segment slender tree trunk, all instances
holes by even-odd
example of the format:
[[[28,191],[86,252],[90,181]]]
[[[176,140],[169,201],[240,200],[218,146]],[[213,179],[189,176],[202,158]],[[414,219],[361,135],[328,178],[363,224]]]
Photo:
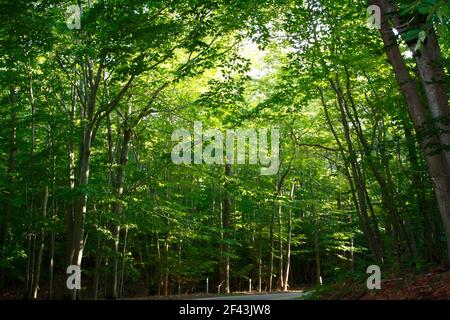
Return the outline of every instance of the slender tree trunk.
[[[221,280],[225,285],[225,293],[230,293],[230,247],[229,243],[231,234],[230,233],[231,223],[230,225],[231,217],[231,196],[227,184],[223,189],[224,191],[223,204],[222,209],[222,213],[223,235],[224,233],[223,242],[223,256],[222,261]],[[225,164],[225,177],[229,179],[232,175],[232,164]]]
[[[407,146],[409,162],[410,162],[412,172],[412,176],[411,180],[413,192],[415,193],[416,197],[418,211],[422,216],[423,227],[424,251],[425,260],[429,262],[433,262],[433,243],[431,223],[430,219],[429,210],[427,207],[426,202],[425,189],[419,169],[419,164],[415,148],[415,140],[409,128],[405,122],[404,127],[405,138]]]
[[[51,300],[53,299],[54,273],[54,271],[55,243],[56,233],[54,229],[54,225],[56,218],[56,205],[54,202],[52,205],[52,230],[50,234],[49,251],[49,284],[48,299]],[[54,198],[54,194],[53,192],[53,196]],[[54,201],[53,199],[52,202]]]
[[[72,265],[73,249],[73,230],[74,226],[75,204],[75,147],[74,142],[72,137],[75,135],[75,130],[74,125],[76,109],[76,89],[73,84],[71,88],[72,99],[71,103],[70,120],[69,150],[68,168],[69,170],[69,184],[70,200],[67,209],[65,217],[66,231],[66,255],[66,265]]]
[[[338,103],[343,119],[349,118],[354,127],[359,141],[362,145],[366,155],[367,162],[377,182],[380,186],[380,190],[382,194],[382,202],[384,206],[389,214],[393,228],[393,238],[396,239],[396,243],[399,245],[401,239],[406,239],[406,235],[402,234],[402,222],[394,200],[395,192],[392,182],[389,178],[384,176],[381,171],[379,161],[375,161],[369,153],[370,147],[362,131],[361,121],[359,119],[354,100],[352,96],[350,85],[350,75],[346,66],[344,66],[346,77],[346,89],[348,98],[352,112],[350,110],[346,99],[340,86],[339,79],[334,82],[330,79],[331,86],[338,98]],[[388,169],[390,164],[386,161],[383,162],[383,151],[382,154],[382,167]],[[397,254],[401,254],[399,250]]]
[[[167,234],[164,240],[164,296],[168,296],[169,294],[169,241],[168,236]]]
[[[270,254],[269,263],[270,263],[269,268],[269,276],[268,287],[268,291],[271,292],[273,287],[273,282],[274,262],[274,224],[275,208],[276,208],[275,204],[274,204],[271,215],[271,219],[269,233],[270,250]]]
[[[288,213],[288,218],[287,216],[288,222],[288,237],[286,251],[286,264],[285,277],[285,281],[283,287],[283,291],[287,291],[289,286],[288,284],[289,280],[291,263],[291,251],[292,229],[292,208],[289,208]],[[293,200],[294,196],[295,185],[293,182],[292,185],[290,195],[290,200]]]
[[[283,291],[284,281],[284,260],[283,243],[282,234],[283,230],[282,225],[282,207],[280,204],[278,207],[278,223],[279,227],[278,234],[279,232],[278,240],[279,260],[279,280],[278,278],[279,284],[279,289]]]
[[[53,133],[54,123],[50,126],[52,161],[52,185],[51,192],[52,196],[51,209],[51,228],[49,246],[49,281],[48,300],[53,300],[54,270],[55,245],[55,241],[56,235],[55,226],[57,218],[57,210],[56,187],[56,157],[55,148],[56,140]]]
[[[269,233],[270,243],[270,257],[269,274],[268,289],[270,293],[273,288],[273,279],[274,267],[275,245],[274,237],[275,219],[275,212],[277,207],[277,203],[283,184],[284,179],[287,175],[289,171],[288,170],[282,175],[278,172],[276,184],[273,204],[270,225]]]
[[[33,287],[35,279],[36,253],[36,235],[34,232],[32,236],[31,253],[31,258],[30,273],[29,280],[30,278],[30,283],[28,284],[28,288],[27,299],[29,300],[33,299]]]
[[[125,171],[128,161],[128,157],[132,132],[131,129],[125,121],[122,135],[118,167],[115,173],[112,171],[112,182],[116,199],[116,201],[113,205],[113,217],[118,218],[122,215],[123,207],[123,196],[125,181]],[[107,293],[107,298],[116,299],[118,296],[118,264],[119,254],[120,226],[114,222],[112,224],[112,238],[111,247],[113,254],[112,260],[111,283],[110,289]],[[126,118],[131,112],[131,93],[128,99],[128,109],[126,113]]]
[[[122,256],[122,263],[120,275],[119,290],[119,298],[121,298],[123,294],[124,287],[125,271],[125,263],[127,251],[128,235],[129,230],[127,226],[125,229],[124,238],[124,242]]]
[[[319,235],[319,230],[318,217],[317,212],[315,207],[312,208],[313,218],[314,229],[313,234],[314,245],[315,261],[315,281],[317,285],[322,285],[321,270],[320,248],[318,233]]]
[[[37,257],[36,264],[34,281],[33,288],[33,299],[37,299],[38,294],[40,277],[42,260],[43,253],[45,241],[45,229],[42,225],[39,236]],[[45,223],[47,212],[47,208],[49,193],[48,186],[45,186],[43,202],[42,209],[42,223]]]
[[[351,176],[354,181],[354,187],[358,202],[358,207],[362,226],[368,242],[369,247],[374,256],[374,260],[381,265],[383,259],[380,246],[376,241],[375,235],[370,224],[370,220],[368,215],[365,191],[365,187],[360,172],[361,172],[359,166],[356,161],[356,158],[350,133],[350,129],[347,120],[346,114],[342,107],[342,103],[338,103],[338,105],[341,117],[341,123],[343,127],[345,139],[350,156],[347,158],[342,150],[344,150],[332,123],[327,106],[325,102],[322,94],[321,93],[322,102],[327,120],[329,126],[337,142],[340,147],[341,153],[346,162],[348,161],[351,172]]]
[[[98,294],[100,275],[100,271],[102,260],[102,244],[100,235],[97,236],[96,252],[94,272],[93,291],[93,299],[96,300],[98,299]]]
[[[263,246],[262,231],[262,227],[260,227],[259,234],[259,245],[258,264],[258,292],[262,292],[262,270],[263,260],[262,262],[263,256],[262,258],[263,252]]]
[[[182,241],[180,237],[178,240],[178,262],[177,283],[178,295],[181,295],[181,274],[182,256]]]
[[[160,246],[159,242],[160,242],[159,238],[159,234],[160,233],[156,232],[156,248],[157,260],[155,273],[157,274],[155,276],[157,280],[157,295],[160,296],[161,296],[161,285],[162,281],[161,262],[161,253]]]

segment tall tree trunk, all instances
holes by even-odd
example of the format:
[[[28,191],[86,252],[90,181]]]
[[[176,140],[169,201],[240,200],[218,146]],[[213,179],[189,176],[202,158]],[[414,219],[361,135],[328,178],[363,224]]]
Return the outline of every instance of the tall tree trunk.
[[[159,234],[157,231],[155,235],[156,241],[156,251],[157,259],[156,264],[155,277],[157,280],[157,295],[160,296],[161,294],[162,273],[161,268],[162,263],[161,262],[161,255]]]
[[[287,219],[288,227],[288,236],[286,250],[286,262],[285,279],[283,286],[283,290],[287,292],[289,285],[288,287],[290,273],[291,261],[291,251],[292,229],[292,208],[289,208],[288,213]],[[292,183],[290,194],[290,200],[292,201],[294,198],[295,185],[296,184]]]
[[[69,208],[66,214],[66,233],[68,237],[67,255],[67,261],[68,265],[74,265],[81,269],[82,260],[85,243],[85,222],[87,210],[87,203],[88,199],[87,192],[89,181],[92,142],[94,138],[94,133],[103,116],[107,115],[118,103],[131,84],[134,77],[132,77],[113,100],[107,106],[102,106],[104,110],[103,115],[97,108],[97,93],[103,74],[103,66],[102,62],[98,67],[96,76],[94,73],[94,63],[92,59],[88,58],[86,63],[81,63],[82,83],[81,87],[82,91],[80,114],[80,118],[83,124],[83,130],[79,141],[77,188],[80,190],[74,198],[73,205],[73,209]],[[77,86],[72,85],[72,107],[71,114],[72,126],[75,112]],[[70,292],[71,299],[77,299],[77,290],[75,289]],[[72,181],[72,174],[71,167],[72,163],[69,163],[69,170],[70,178]],[[70,156],[75,156],[71,149]],[[74,194],[74,187],[71,194]]]
[[[269,229],[269,240],[270,248],[269,269],[269,276],[268,287],[268,291],[271,292],[273,287],[273,282],[274,262],[274,223],[275,209],[276,207],[274,203],[273,208],[271,214],[271,219]]]
[[[313,234],[314,247],[315,263],[315,282],[318,286],[322,284],[321,271],[320,247],[319,240],[319,235],[318,237],[319,232],[318,227],[319,229],[318,217],[317,212],[315,207],[312,208],[313,218],[313,229],[314,227]]]
[[[178,240],[178,260],[177,265],[178,263],[177,280],[177,291],[178,295],[181,295],[181,274],[182,256],[182,243],[181,236]]]
[[[327,121],[330,128],[341,151],[341,153],[345,161],[347,161],[351,171],[351,176],[350,173],[346,173],[353,178],[355,191],[357,198],[360,219],[363,230],[368,242],[369,247],[373,255],[375,262],[381,264],[383,260],[380,244],[378,244],[373,230],[370,224],[370,220],[368,215],[365,188],[361,175],[361,171],[357,162],[356,161],[356,155],[353,146],[353,142],[350,133],[350,129],[347,121],[346,114],[342,107],[342,104],[338,103],[338,105],[341,117],[341,123],[344,131],[344,135],[349,154],[348,158],[344,153],[344,149],[333,126],[326,102],[325,101],[322,92],[321,97]]]
[[[223,189],[224,193],[222,211],[223,239],[223,253],[221,273],[221,282],[223,282],[225,287],[225,293],[230,293],[230,247],[229,243],[230,239],[231,217],[231,197],[227,180]],[[225,179],[230,179],[232,175],[232,164],[225,164]]]
[[[427,99],[429,108],[433,117],[433,122],[435,126],[440,132],[438,136],[443,148],[443,152],[450,170],[450,151],[447,150],[450,148],[450,112],[448,96],[450,89],[448,84],[445,80],[443,65],[440,49],[435,32],[432,27],[428,32],[422,49],[418,52],[414,54],[416,62]],[[415,44],[410,46],[411,51]]]
[[[419,169],[419,163],[415,148],[415,140],[410,129],[406,123],[404,123],[404,133],[408,152],[408,156],[412,171],[412,179],[411,177],[412,188],[416,196],[417,205],[418,211],[422,216],[423,227],[424,251],[425,260],[428,262],[433,262],[433,243],[432,230],[430,218],[430,213],[427,207],[426,202],[425,187]]]
[[[169,294],[169,236],[167,233],[164,240],[164,296],[166,296],[166,298]]]
[[[75,145],[72,137],[75,135],[75,127],[74,120],[75,122],[76,104],[76,90],[75,85],[72,85],[71,90],[71,105],[70,116],[69,153],[68,165],[69,175],[69,184],[70,200],[68,204],[65,216],[66,232],[66,261],[67,265],[72,265],[73,247],[73,230],[74,226],[75,204]]]
[[[278,240],[279,260],[279,280],[278,278],[279,284],[279,289],[283,291],[284,281],[284,260],[283,243],[282,234],[283,230],[282,225],[282,208],[281,203],[278,207],[278,217],[279,233]]]
[[[87,208],[87,203],[88,197],[86,188],[88,187],[90,167],[91,147],[93,132],[89,125],[86,125],[83,135],[82,145],[80,146],[78,180],[78,187],[81,191],[81,194],[76,197],[73,219],[72,240],[72,247],[69,253],[71,264],[76,266],[81,269],[81,265],[85,242],[85,223]],[[74,301],[77,297],[77,291],[75,288],[71,293],[71,297]]]
[[[262,227],[260,227],[259,232],[259,240],[258,267],[258,292],[262,292],[262,270],[263,260],[262,262],[263,256],[262,258],[263,252],[263,244],[262,231]]]
[[[95,257],[94,277],[93,288],[93,299],[96,300],[98,299],[98,294],[100,275],[100,271],[102,260],[102,244],[100,234],[97,236],[96,253],[97,253]]]
[[[51,228],[49,246],[49,280],[48,301],[53,299],[54,271],[55,244],[56,233],[55,229],[55,225],[57,220],[57,211],[56,188],[56,155],[55,150],[56,140],[53,133],[53,123],[50,127],[51,140],[52,160],[52,187],[51,192],[52,196],[51,209]]]
[[[379,1],[371,0],[371,3],[380,5],[382,12],[381,28],[380,33],[386,49],[388,58],[393,67],[396,78],[407,103],[408,111],[416,132],[421,132],[423,126],[427,123],[426,112],[421,102],[416,83],[410,76],[408,69],[403,59],[394,35],[387,21],[387,12]],[[445,231],[447,243],[447,264],[450,264],[450,172],[444,152],[441,147],[439,153],[433,152],[434,150],[430,150],[430,146],[437,146],[441,145],[439,139],[435,136],[428,135],[420,138],[420,142],[421,148],[427,163],[428,170],[433,182],[436,198]]]
[[[269,230],[270,246],[270,257],[269,274],[268,289],[270,293],[273,288],[273,279],[274,267],[275,245],[274,237],[275,219],[275,213],[277,206],[278,198],[281,192],[284,180],[289,172],[288,168],[282,175],[280,171],[278,171],[275,189],[274,199],[273,202],[271,218]]]
[[[10,113],[10,125],[9,152],[7,168],[7,178],[6,187],[4,193],[3,215],[1,216],[0,237],[0,257],[2,261],[6,261],[6,246],[9,233],[10,225],[11,213],[13,209],[14,187],[14,174],[16,167],[17,144],[16,146],[17,132],[16,124],[17,112],[16,107],[17,103],[16,96],[16,90],[14,86],[10,86],[9,101],[11,110]],[[4,286],[5,272],[4,263],[0,268],[0,292],[3,292]]]
[[[113,219],[117,219],[122,215],[123,207],[123,197],[125,177],[125,171],[128,161],[128,157],[132,132],[131,127],[129,127],[126,120],[123,124],[123,130],[121,140],[120,152],[118,162],[118,167],[115,172],[113,170],[111,178],[116,200],[113,205]],[[107,293],[107,298],[114,299],[118,298],[118,263],[119,255],[120,227],[114,220],[112,223],[112,235],[111,248],[113,253],[111,271],[110,269],[111,284]],[[128,107],[125,115],[126,119],[131,113],[131,94],[130,92],[127,103]],[[112,129],[108,126],[108,132]],[[111,145],[110,147],[110,155],[111,153]]]
[[[346,90],[348,99],[350,103],[351,111],[342,90],[338,78],[335,83],[331,78],[330,83],[333,90],[336,94],[338,98],[338,105],[341,111],[342,117],[344,119],[349,118],[355,130],[358,140],[362,145],[366,155],[367,162],[376,180],[380,187],[382,198],[383,207],[387,209],[393,228],[393,238],[399,246],[401,239],[406,239],[406,236],[402,232],[402,222],[393,197],[395,196],[395,190],[391,181],[381,172],[379,162],[372,158],[370,154],[370,147],[368,142],[363,133],[361,124],[352,95],[350,85],[350,75],[346,66],[344,65],[346,80]],[[383,167],[388,169],[389,163],[382,160]]]
[[[122,263],[120,275],[119,290],[119,298],[121,298],[123,294],[124,287],[125,273],[125,263],[127,252],[128,238],[128,234],[129,230],[127,226],[125,229],[124,237],[124,241],[122,255]]]
[[[401,36],[404,36],[407,31],[419,29],[425,32],[426,36],[421,46],[416,47],[418,43],[418,39],[406,39],[407,44],[415,59],[420,78],[426,97],[433,122],[432,124],[439,133],[437,137],[443,148],[450,146],[450,112],[448,96],[449,89],[448,84],[445,80],[445,75],[442,56],[437,37],[433,25],[427,22],[428,18],[426,14],[415,13],[414,17],[407,15],[402,16],[398,14],[399,10],[392,0],[379,0],[375,1],[382,9],[390,19],[394,28],[398,31]],[[450,152],[442,150],[445,161],[450,171]]]
[[[37,258],[35,268],[34,277],[33,292],[33,299],[37,299],[38,294],[40,277],[42,260],[43,253],[45,241],[45,229],[43,225],[40,230],[39,239],[37,247],[38,247]],[[47,212],[47,206],[48,202],[49,192],[48,186],[45,186],[44,193],[42,208],[42,224],[46,224],[45,223]]]

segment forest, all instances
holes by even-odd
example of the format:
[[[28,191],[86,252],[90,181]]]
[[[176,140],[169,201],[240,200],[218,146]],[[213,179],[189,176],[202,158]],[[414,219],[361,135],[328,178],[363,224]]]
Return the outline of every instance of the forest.
[[[379,266],[384,280],[391,274],[423,274],[437,268],[450,279],[450,2],[446,0],[0,0],[0,292],[0,299],[105,299],[232,294],[238,292],[266,293],[324,287],[359,279],[365,283],[367,267]],[[70,270],[81,271],[81,281],[69,287]],[[445,290],[433,297],[450,299],[450,281]]]

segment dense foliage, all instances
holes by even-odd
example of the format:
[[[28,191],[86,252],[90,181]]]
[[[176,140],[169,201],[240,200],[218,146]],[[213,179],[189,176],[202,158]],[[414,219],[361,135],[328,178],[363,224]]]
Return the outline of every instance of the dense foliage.
[[[219,1],[197,0],[105,0],[77,1],[81,9],[80,29],[68,27],[66,9],[76,1],[50,1],[2,0],[0,4],[0,168],[0,290],[29,298],[115,298],[131,295],[163,295],[205,292],[208,278],[209,292],[282,290],[330,281],[360,273],[373,263],[389,269],[450,262],[450,110],[448,105],[450,56],[450,8],[447,0],[356,1],[352,0],[259,0]],[[279,169],[276,175],[260,175],[259,164],[174,164],[171,159],[173,131],[183,128],[193,132],[195,122],[202,122],[204,129],[276,128],[280,131]],[[82,266],[82,290],[65,290],[68,265]],[[368,28],[366,8],[373,3],[381,8],[381,28]]]

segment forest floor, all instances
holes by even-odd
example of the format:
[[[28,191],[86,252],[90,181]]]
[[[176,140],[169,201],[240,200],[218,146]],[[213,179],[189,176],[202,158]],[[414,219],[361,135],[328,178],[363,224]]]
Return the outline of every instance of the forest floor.
[[[337,282],[319,287],[309,288],[287,292],[260,293],[254,292],[250,293],[246,292],[235,292],[229,295],[206,294],[202,293],[196,294],[173,295],[167,296],[144,296],[145,288],[135,287],[126,294],[124,299],[129,300],[208,300],[212,299],[225,300],[280,300],[297,299],[330,300],[435,300],[439,299],[450,300],[450,271],[446,271],[444,268],[435,266],[420,272],[413,270],[405,270],[382,273],[381,290],[368,290],[366,286],[366,277],[352,278],[347,278]],[[8,291],[0,295],[0,300],[10,300],[23,299],[23,288],[18,287],[10,287]],[[61,298],[62,293],[55,289],[55,299]],[[48,291],[43,287],[43,299],[45,299]],[[93,299],[89,295],[85,295],[82,299]],[[54,286],[58,288],[61,286]]]
[[[240,295],[224,296],[226,297],[221,296],[202,299],[198,300],[293,300],[302,299],[307,293],[300,291],[296,291],[292,292],[277,292],[262,294],[246,294]]]
[[[214,294],[189,294],[181,295],[157,296],[153,296],[134,298],[128,298],[126,299],[139,300],[289,300],[298,299],[302,298],[305,294],[304,292],[299,290],[300,291],[276,292],[270,292],[272,293],[265,292],[261,293],[255,292],[250,293],[248,292],[234,292],[230,294],[224,294],[220,295]]]
[[[418,273],[411,271],[392,272],[383,277],[380,290],[368,290],[365,281],[357,280],[347,280],[319,288],[311,295],[310,299],[339,300],[450,300],[450,271],[445,271],[443,268],[435,267],[422,273]]]

